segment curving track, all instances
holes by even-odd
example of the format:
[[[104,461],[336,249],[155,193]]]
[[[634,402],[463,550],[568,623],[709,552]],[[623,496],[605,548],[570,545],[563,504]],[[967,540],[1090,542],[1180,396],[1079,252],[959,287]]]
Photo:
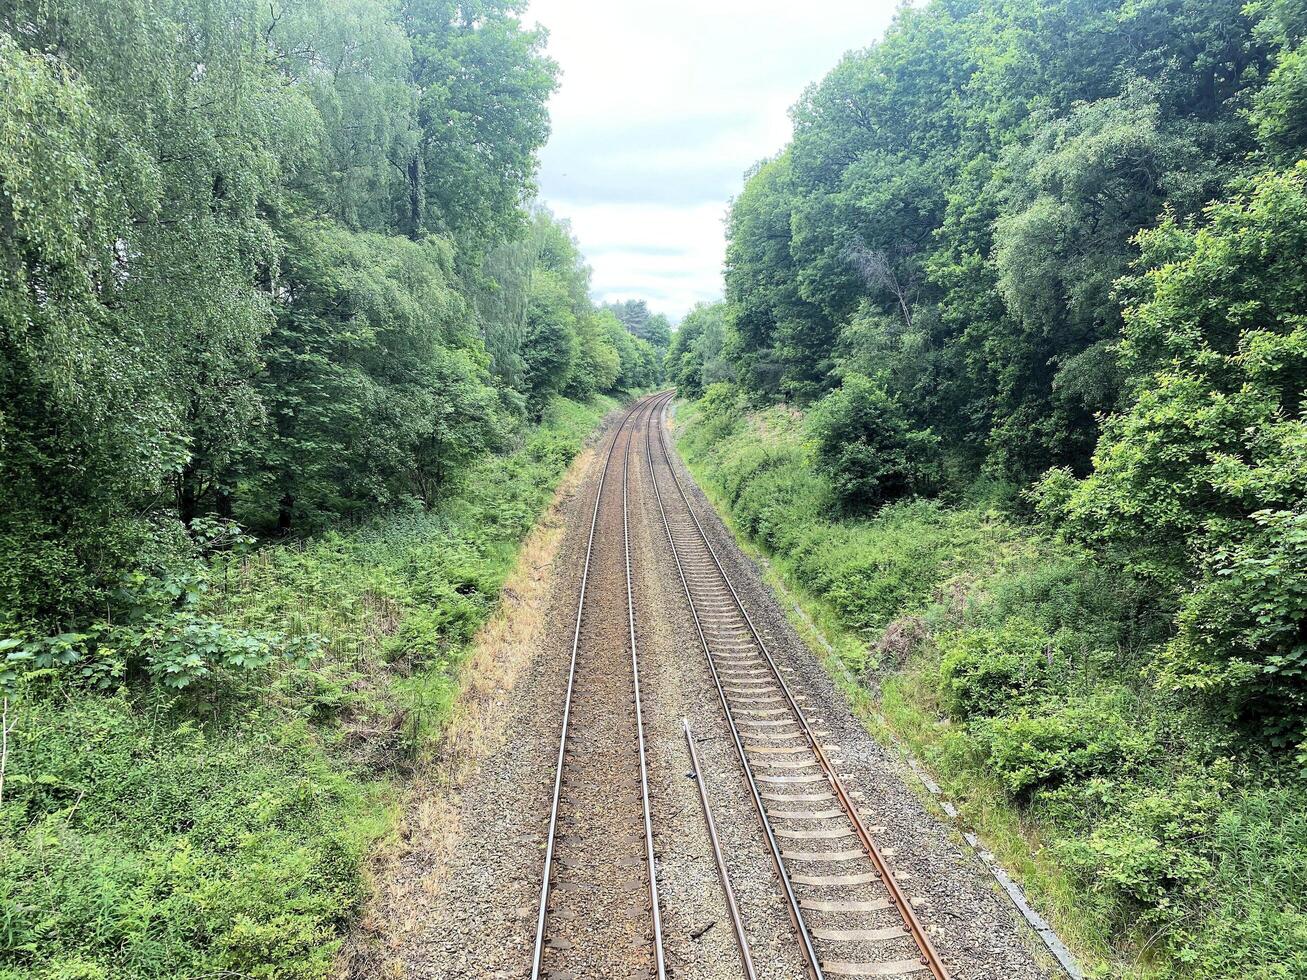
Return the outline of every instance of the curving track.
[[[663,421],[672,392],[641,399],[628,411],[609,441],[593,506],[575,619],[540,893],[532,977],[666,977],[642,704],[631,542],[632,466],[643,462],[661,523],[735,753],[793,926],[793,935],[811,977],[915,977],[947,980],[947,973],[840,778],[838,749],[821,741],[828,734],[813,726],[754,625],[699,522],[671,459]],[[740,921],[705,795],[704,812],[746,977],[752,974],[745,924]],[[686,724],[694,772],[699,770]]]
[[[948,978],[943,965],[841,781],[835,747],[822,744],[824,733],[811,725],[750,618],[695,515],[671,461],[662,419],[673,394],[665,393],[647,416],[646,460],[663,524],[717,693],[810,974],[819,980],[827,976]]]

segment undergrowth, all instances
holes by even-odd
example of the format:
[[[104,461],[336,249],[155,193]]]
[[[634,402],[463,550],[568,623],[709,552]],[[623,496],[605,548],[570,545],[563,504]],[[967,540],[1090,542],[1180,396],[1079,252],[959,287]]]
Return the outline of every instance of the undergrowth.
[[[1298,769],[1268,755],[1220,718],[1157,684],[1152,659],[1171,634],[1174,611],[1162,598],[1104,558],[1022,522],[1008,507],[1002,488],[976,486],[946,502],[915,500],[889,504],[867,518],[842,518],[828,480],[814,469],[803,417],[782,408],[751,414],[739,407],[730,388],[720,386],[680,412],[680,446],[695,473],[739,533],[771,556],[781,582],[798,596],[856,678],[870,724],[908,744],[960,806],[962,817],[1011,868],[1097,976],[1280,980],[1307,975],[1307,792]]]
[[[295,657],[271,656],[239,668],[225,660],[181,687],[109,672],[109,683],[87,683],[82,660],[31,668],[17,681],[8,719],[12,727],[0,814],[0,979],[105,980],[112,978],[318,978],[328,976],[343,933],[366,895],[361,866],[370,847],[393,827],[400,776],[436,743],[458,692],[467,642],[494,607],[519,545],[587,434],[614,402],[603,398],[586,405],[559,399],[516,451],[474,465],[458,490],[432,510],[395,514],[315,538],[214,557],[188,581],[195,595],[183,614],[238,647],[251,635],[270,650],[294,649]]]

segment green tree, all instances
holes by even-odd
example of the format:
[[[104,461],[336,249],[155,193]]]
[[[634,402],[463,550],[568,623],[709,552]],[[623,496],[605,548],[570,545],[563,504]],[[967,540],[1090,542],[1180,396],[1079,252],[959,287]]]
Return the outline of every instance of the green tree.
[[[936,453],[939,440],[928,430],[913,430],[904,412],[884,387],[864,376],[855,374],[845,377],[841,385],[814,406],[808,417],[818,468],[829,477],[840,505],[849,512],[870,510],[886,502],[931,490],[937,479]]]
[[[409,201],[401,226],[410,237],[428,230],[449,234],[473,257],[497,243],[517,237],[525,225],[520,202],[531,193],[536,167],[536,153],[550,133],[546,102],[556,87],[557,66],[542,53],[546,36],[540,30],[524,30],[516,16],[525,6],[516,0],[407,0],[402,6],[403,24],[412,44],[411,83],[417,98],[418,122],[421,135],[417,151],[405,163]]]
[[[1243,717],[1257,720],[1290,744],[1307,737],[1307,649],[1302,632],[1307,602],[1307,516],[1307,423],[1302,415],[1307,382],[1307,329],[1301,312],[1307,303],[1307,162],[1290,171],[1262,176],[1245,193],[1210,207],[1202,224],[1190,226],[1171,218],[1141,237],[1140,274],[1131,277],[1122,358],[1131,378],[1131,404],[1106,422],[1091,475],[1079,482],[1058,471],[1045,480],[1041,492],[1045,512],[1088,541],[1118,552],[1128,567],[1164,587],[1179,603],[1177,634],[1163,656],[1165,683],[1206,693]]]
[[[728,330],[726,321],[728,308],[724,302],[709,304],[699,303],[688,313],[671,339],[666,359],[666,377],[676,384],[682,397],[695,398],[702,396],[707,387],[718,382],[734,380],[734,367],[725,355]]]

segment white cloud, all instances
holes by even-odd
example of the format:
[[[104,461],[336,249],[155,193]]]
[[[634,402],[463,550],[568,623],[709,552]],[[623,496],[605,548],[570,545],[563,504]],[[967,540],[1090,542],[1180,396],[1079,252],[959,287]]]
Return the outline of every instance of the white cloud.
[[[791,134],[787,111],[808,84],[821,78],[847,50],[865,47],[881,35],[893,16],[895,0],[814,0],[801,4],[771,0],[665,0],[661,2],[532,0],[524,20],[541,24],[550,31],[549,51],[562,67],[562,85],[551,103],[554,134],[542,154],[541,193],[554,212],[568,218],[594,270],[594,290],[598,299],[646,298],[654,308],[678,318],[695,302],[720,297],[724,236],[722,222],[729,198],[739,191],[746,168],[779,150]]]

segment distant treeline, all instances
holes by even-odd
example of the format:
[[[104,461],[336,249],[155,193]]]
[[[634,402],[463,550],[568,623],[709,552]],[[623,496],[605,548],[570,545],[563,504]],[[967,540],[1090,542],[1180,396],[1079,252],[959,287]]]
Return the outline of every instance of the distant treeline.
[[[754,170],[730,211],[725,306],[698,310],[675,341],[670,369],[688,395],[733,378],[748,401],[808,404],[815,463],[829,474],[843,510],[856,515],[897,497],[954,493],[981,477],[1002,485],[1068,537],[1087,543],[1122,573],[1140,577],[1174,619],[1174,636],[1157,654],[1154,676],[1172,690],[1192,692],[1286,745],[1307,746],[1307,308],[1307,10],[1300,0],[936,0],[901,11],[883,41],[847,56],[793,108],[793,142]]]
[[[110,612],[125,572],[152,569],[235,520],[259,532],[302,531],[380,507],[430,505],[470,459],[505,446],[556,392],[578,397],[648,386],[658,377],[667,330],[638,337],[588,300],[588,272],[565,226],[529,203],[557,68],[543,53],[543,34],[523,28],[515,0],[204,0],[16,0],[0,16],[0,627],[37,634]],[[645,328],[648,310],[620,310]]]

